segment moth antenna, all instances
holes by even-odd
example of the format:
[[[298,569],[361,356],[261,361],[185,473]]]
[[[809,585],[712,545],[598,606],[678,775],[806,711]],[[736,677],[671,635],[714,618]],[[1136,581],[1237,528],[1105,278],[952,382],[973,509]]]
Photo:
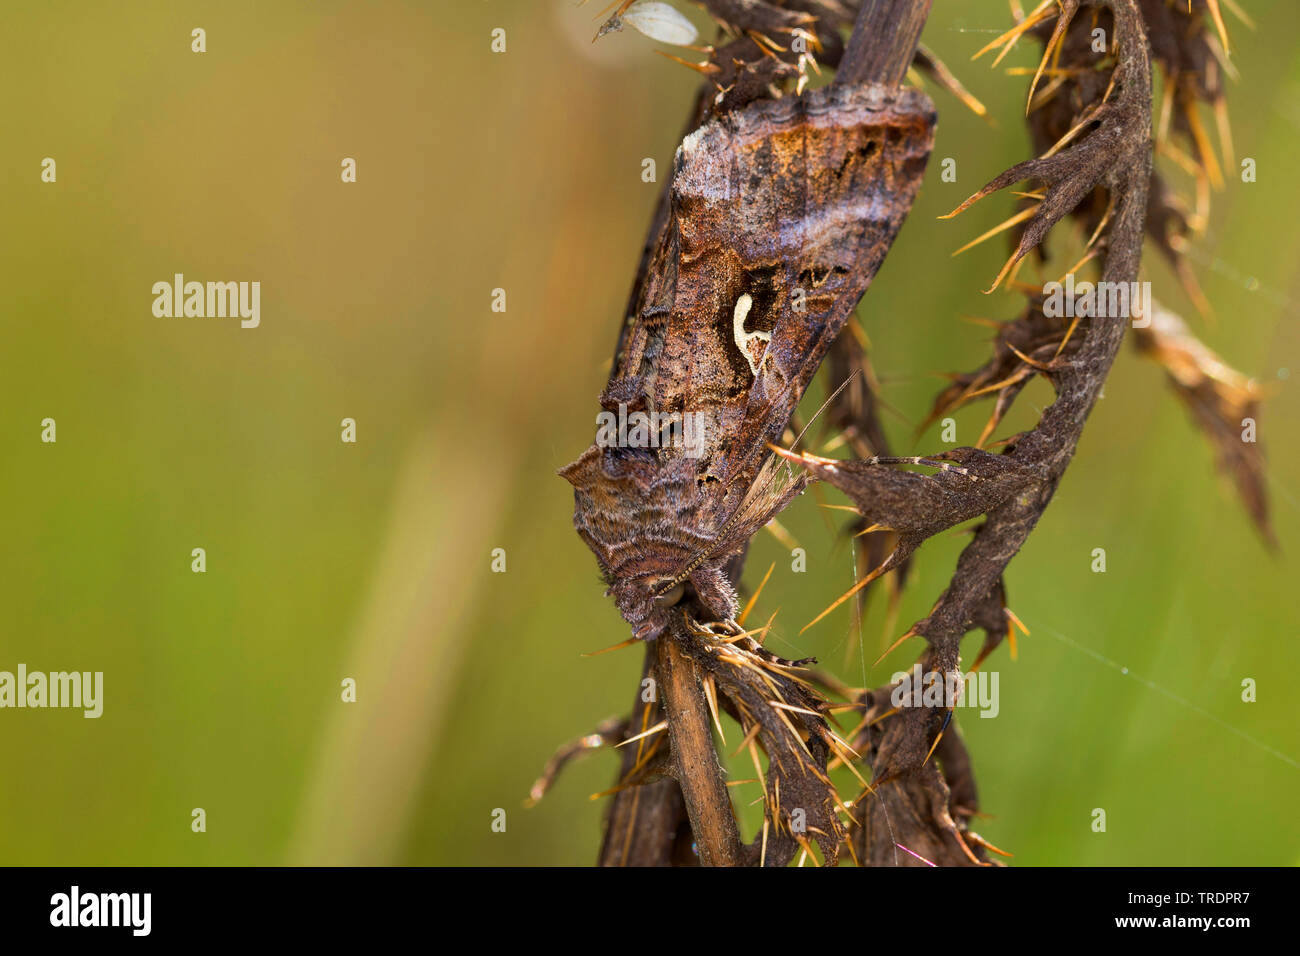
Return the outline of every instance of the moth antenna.
[[[661,596],[686,580],[708,557],[713,548],[706,548],[697,553],[669,582],[662,585],[653,592],[656,596]],[[738,522],[743,512],[744,501],[716,534],[716,539],[723,539]]]
[[[850,374],[823,403],[797,436],[791,446],[791,450],[796,449],[803,437],[820,416],[826,409],[854,379],[861,371],[861,367],[853,369]]]

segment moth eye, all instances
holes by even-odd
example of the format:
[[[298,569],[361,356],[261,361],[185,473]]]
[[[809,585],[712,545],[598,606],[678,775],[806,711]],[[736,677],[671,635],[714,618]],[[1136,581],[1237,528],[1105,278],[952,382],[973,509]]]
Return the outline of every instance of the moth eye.
[[[677,584],[665,593],[656,595],[654,599],[656,603],[666,607],[670,607],[675,605],[681,601],[684,596],[685,590],[685,584],[683,582]]]

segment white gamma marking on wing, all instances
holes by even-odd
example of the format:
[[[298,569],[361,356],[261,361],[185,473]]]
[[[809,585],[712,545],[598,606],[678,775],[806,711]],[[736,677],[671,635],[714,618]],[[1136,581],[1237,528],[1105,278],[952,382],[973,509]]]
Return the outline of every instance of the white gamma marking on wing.
[[[733,334],[735,343],[748,363],[752,374],[757,377],[758,366],[751,354],[749,347],[749,342],[756,339],[766,343],[771,341],[771,333],[756,331],[747,333],[744,328],[745,322],[753,303],[752,297],[747,293],[740,296],[735,306],[733,321]]]

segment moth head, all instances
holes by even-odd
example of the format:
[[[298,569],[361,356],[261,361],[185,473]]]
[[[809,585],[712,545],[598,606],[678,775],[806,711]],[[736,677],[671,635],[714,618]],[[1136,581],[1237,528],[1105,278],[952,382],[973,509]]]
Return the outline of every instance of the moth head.
[[[671,577],[656,573],[651,573],[614,581],[609,592],[620,612],[631,626],[633,634],[638,639],[647,641],[655,639],[666,629],[673,608],[686,598],[687,584],[685,580],[675,582]]]

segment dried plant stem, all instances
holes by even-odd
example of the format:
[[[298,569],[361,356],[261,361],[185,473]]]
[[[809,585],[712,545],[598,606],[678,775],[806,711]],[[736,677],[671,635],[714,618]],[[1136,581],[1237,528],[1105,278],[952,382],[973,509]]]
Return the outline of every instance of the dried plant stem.
[[[922,30],[930,12],[931,0],[863,0],[834,82],[841,84],[879,83],[889,85],[900,85],[914,57]]]
[[[666,635],[657,641],[656,670],[658,675],[657,690],[661,695],[670,733],[675,774],[682,792],[701,861],[705,866],[737,866],[745,864],[745,855],[724,777],[715,749],[711,724],[697,666],[680,648],[677,641]]]

